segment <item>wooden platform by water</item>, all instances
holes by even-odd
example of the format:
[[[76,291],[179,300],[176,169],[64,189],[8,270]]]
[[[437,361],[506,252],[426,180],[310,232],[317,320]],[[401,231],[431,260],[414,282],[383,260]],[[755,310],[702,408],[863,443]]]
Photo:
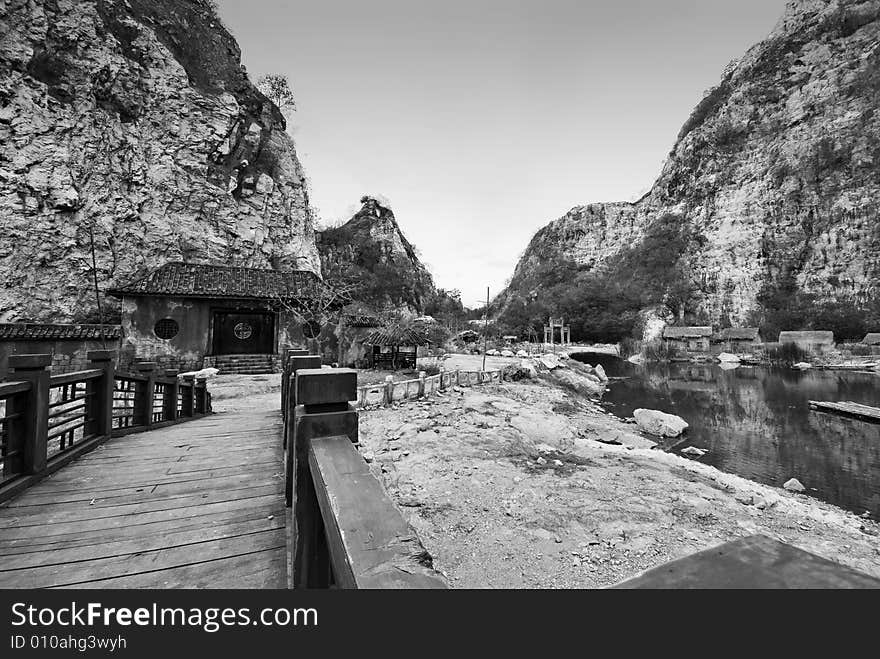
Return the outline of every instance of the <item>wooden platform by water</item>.
[[[852,402],[833,402],[809,401],[810,408],[817,411],[823,412],[834,413],[855,418],[866,421],[870,421],[880,423],[880,408],[873,407]]]
[[[284,483],[282,470],[280,413],[276,410],[218,414],[164,429],[116,438],[57,472],[0,508],[0,588],[64,587],[95,588],[286,588],[286,549]]]

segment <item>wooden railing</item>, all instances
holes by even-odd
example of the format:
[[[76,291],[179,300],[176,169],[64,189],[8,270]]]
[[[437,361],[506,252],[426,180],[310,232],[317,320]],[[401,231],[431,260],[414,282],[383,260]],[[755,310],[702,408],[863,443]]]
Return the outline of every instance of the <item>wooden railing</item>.
[[[437,374],[429,376],[423,371],[419,372],[419,378],[401,381],[394,381],[393,376],[386,376],[385,383],[357,386],[357,403],[359,408],[366,408],[372,406],[387,406],[393,402],[411,399],[420,399],[438,391],[442,392],[454,386],[471,386],[491,382],[500,382],[502,378],[501,370],[479,371],[465,371],[457,369],[449,371],[442,370]]]
[[[446,588],[445,582],[433,568],[431,558],[358,451],[358,412],[351,403],[357,396],[357,372],[350,369],[321,369],[319,356],[289,355],[284,358],[283,390],[286,490],[289,512],[289,577],[292,588]]]
[[[155,363],[140,363],[137,374],[115,372],[114,351],[101,350],[88,353],[91,369],[53,376],[48,367],[51,362],[51,355],[13,355],[9,357],[9,380],[0,384],[0,502],[7,500],[84,453],[95,448],[111,437],[147,430],[197,417],[210,412],[210,399],[204,379],[185,378],[179,384],[176,371],[167,371],[161,376],[155,376]]]

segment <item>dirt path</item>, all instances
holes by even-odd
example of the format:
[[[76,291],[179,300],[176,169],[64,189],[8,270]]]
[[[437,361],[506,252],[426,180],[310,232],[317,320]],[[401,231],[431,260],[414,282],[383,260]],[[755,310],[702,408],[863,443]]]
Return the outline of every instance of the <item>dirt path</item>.
[[[607,586],[668,561],[737,537],[761,532],[880,577],[879,525],[811,498],[725,474],[709,466],[650,448],[653,443],[640,436],[633,426],[605,414],[595,405],[546,382],[527,381],[465,389],[423,402],[413,402],[363,412],[360,419],[362,449],[375,474],[380,477],[454,587],[558,588]],[[616,440],[622,445],[605,445],[598,440]]]

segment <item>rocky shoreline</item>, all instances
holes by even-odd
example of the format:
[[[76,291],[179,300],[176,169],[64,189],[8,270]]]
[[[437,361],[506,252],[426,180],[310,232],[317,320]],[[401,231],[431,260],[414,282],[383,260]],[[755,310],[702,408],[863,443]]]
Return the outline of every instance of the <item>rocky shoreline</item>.
[[[533,379],[448,391],[445,395],[368,410],[361,414],[362,453],[419,534],[438,567],[455,587],[558,588],[606,587],[668,561],[740,537],[760,532],[880,577],[880,525],[810,497],[753,482],[690,459],[654,449],[656,443],[639,432],[638,427],[603,411],[588,393],[578,393],[579,368],[573,365]]]

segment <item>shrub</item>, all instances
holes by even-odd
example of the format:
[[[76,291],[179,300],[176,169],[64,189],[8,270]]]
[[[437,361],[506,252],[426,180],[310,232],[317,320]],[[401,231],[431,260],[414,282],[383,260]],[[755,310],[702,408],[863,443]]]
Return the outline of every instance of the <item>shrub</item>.
[[[785,343],[778,347],[771,347],[766,352],[766,356],[771,363],[779,365],[789,365],[805,361],[809,355],[808,351],[804,350],[794,343]]]

